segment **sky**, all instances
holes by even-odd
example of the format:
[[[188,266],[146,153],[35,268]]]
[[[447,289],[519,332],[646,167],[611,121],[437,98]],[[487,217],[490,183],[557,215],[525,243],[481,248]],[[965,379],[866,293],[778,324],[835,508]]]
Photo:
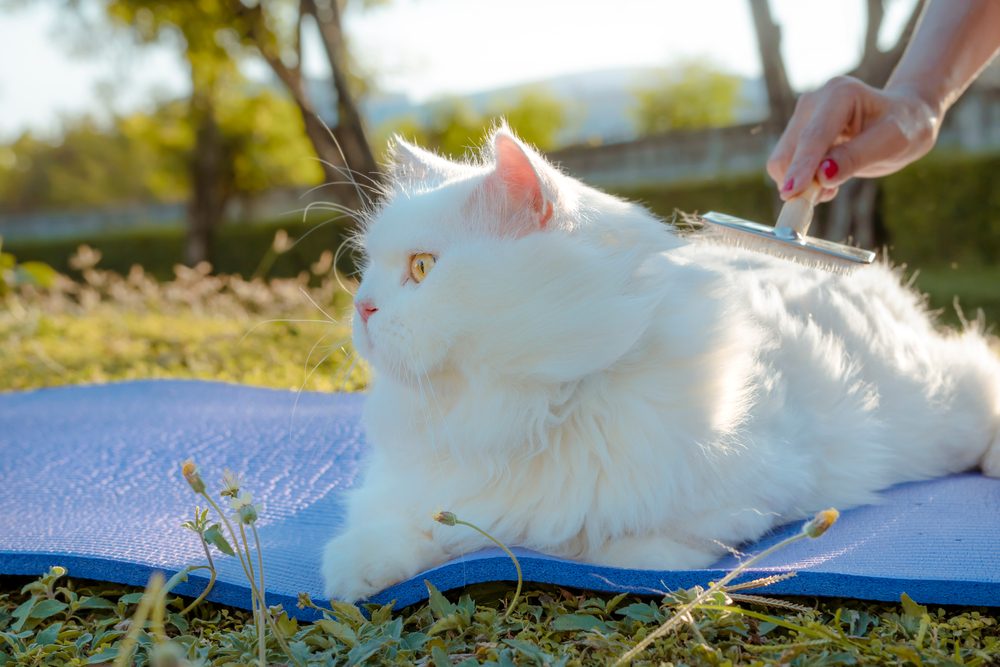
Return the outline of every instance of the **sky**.
[[[395,0],[365,12],[349,11],[344,22],[353,49],[365,67],[375,72],[381,90],[405,93],[418,102],[443,95],[475,92],[562,75],[610,68],[663,66],[684,58],[709,58],[722,69],[750,78],[762,74],[748,0]],[[153,100],[182,95],[188,90],[187,71],[174,43],[135,48],[127,36],[101,30],[91,33],[100,48],[82,51],[50,3],[41,2],[29,8],[0,13],[0,139],[9,138],[29,128],[44,135],[58,132],[60,118],[88,113],[124,112],[149,106]],[[865,0],[770,0],[772,14],[783,30],[783,53],[792,85],[799,90],[813,88],[854,66],[860,54],[865,25]],[[879,43],[885,46],[893,44],[917,0],[890,0]],[[324,76],[329,71],[317,37],[308,32],[303,60],[308,76]],[[250,63],[245,70],[250,77],[266,76],[266,65]]]

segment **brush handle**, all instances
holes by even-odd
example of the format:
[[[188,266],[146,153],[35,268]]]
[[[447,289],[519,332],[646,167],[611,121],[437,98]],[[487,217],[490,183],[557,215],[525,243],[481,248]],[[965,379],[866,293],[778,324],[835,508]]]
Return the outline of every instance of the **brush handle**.
[[[814,180],[807,189],[798,196],[785,202],[779,215],[775,228],[789,228],[795,231],[798,236],[804,236],[807,232],[811,223],[815,206],[818,201],[822,188],[818,181]]]

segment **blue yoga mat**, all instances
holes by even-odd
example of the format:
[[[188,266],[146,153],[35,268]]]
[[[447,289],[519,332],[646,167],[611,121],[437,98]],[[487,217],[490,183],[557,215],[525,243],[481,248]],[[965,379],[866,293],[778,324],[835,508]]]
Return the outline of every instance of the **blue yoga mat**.
[[[171,573],[206,560],[196,536],[179,525],[192,517],[197,500],[180,475],[179,462],[193,456],[212,487],[225,467],[246,473],[245,484],[266,507],[258,524],[263,544],[268,598],[302,619],[314,616],[295,607],[298,591],[323,599],[318,564],[322,546],[343,524],[342,492],[355,483],[366,447],[361,417],[364,394],[301,393],[208,382],[157,380],[0,394],[0,574],[41,574],[54,564],[67,567],[72,576],[142,586],[155,569]],[[1000,606],[1000,481],[971,474],[899,486],[884,492],[884,503],[848,511],[822,539],[800,541],[763,561],[751,574],[797,571],[799,575],[764,590],[770,593],[897,600],[904,591],[920,603]],[[613,569],[565,561],[517,549],[526,580],[594,590],[653,593],[715,581],[737,561],[730,556],[708,570],[663,572]],[[443,590],[486,581],[517,579],[512,563],[499,549],[473,553],[374,595],[373,602],[397,601],[397,608],[426,598],[425,578]],[[238,560],[221,554],[215,557],[220,576],[209,599],[238,607],[249,607],[249,590]],[[799,530],[799,523],[780,528],[746,551],[760,550]],[[195,575],[175,592],[193,596],[201,592],[208,578]]]

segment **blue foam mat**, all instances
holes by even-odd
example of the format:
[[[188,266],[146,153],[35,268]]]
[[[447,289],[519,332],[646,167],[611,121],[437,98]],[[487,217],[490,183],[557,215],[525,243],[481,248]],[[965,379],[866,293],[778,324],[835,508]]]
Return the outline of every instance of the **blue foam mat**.
[[[365,396],[291,392],[209,382],[158,380],[0,394],[0,574],[41,574],[52,565],[65,565],[73,576],[142,586],[154,569],[170,573],[205,560],[195,536],[178,525],[192,515],[196,499],[179,474],[179,461],[193,456],[212,483],[224,468],[247,472],[246,484],[267,506],[260,522],[269,599],[302,619],[314,616],[294,606],[300,590],[322,599],[318,562],[322,546],[342,524],[341,492],[355,482],[366,446],[360,417]],[[765,559],[748,577],[796,570],[799,575],[768,588],[769,593],[898,600],[903,591],[921,603],[1000,606],[1000,481],[973,474],[898,486],[884,493],[884,504],[849,510],[821,540],[803,540]],[[707,583],[735,565],[735,557],[725,558],[709,570],[662,572],[614,569],[569,562],[517,549],[526,580],[596,590],[650,593]],[[426,598],[425,578],[443,590],[486,581],[517,579],[512,563],[499,549],[485,550],[431,570],[376,595],[371,601],[404,606]],[[218,556],[219,578],[209,599],[246,609],[250,594],[237,559]],[[799,529],[796,523],[777,530],[749,550],[763,549]],[[175,592],[197,596],[207,579],[195,575]]]

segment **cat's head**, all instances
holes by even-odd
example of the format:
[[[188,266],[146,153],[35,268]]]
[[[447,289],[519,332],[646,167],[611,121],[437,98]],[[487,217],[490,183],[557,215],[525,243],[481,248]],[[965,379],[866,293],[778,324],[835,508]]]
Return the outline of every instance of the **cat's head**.
[[[360,238],[367,259],[355,301],[354,346],[382,374],[409,383],[447,371],[512,380],[571,381],[613,362],[634,343],[652,306],[638,285],[652,274],[639,270],[649,252],[613,229],[636,217],[651,220],[643,210],[595,191],[562,174],[502,126],[494,131],[477,162],[462,163],[450,161],[398,140],[389,193]]]

